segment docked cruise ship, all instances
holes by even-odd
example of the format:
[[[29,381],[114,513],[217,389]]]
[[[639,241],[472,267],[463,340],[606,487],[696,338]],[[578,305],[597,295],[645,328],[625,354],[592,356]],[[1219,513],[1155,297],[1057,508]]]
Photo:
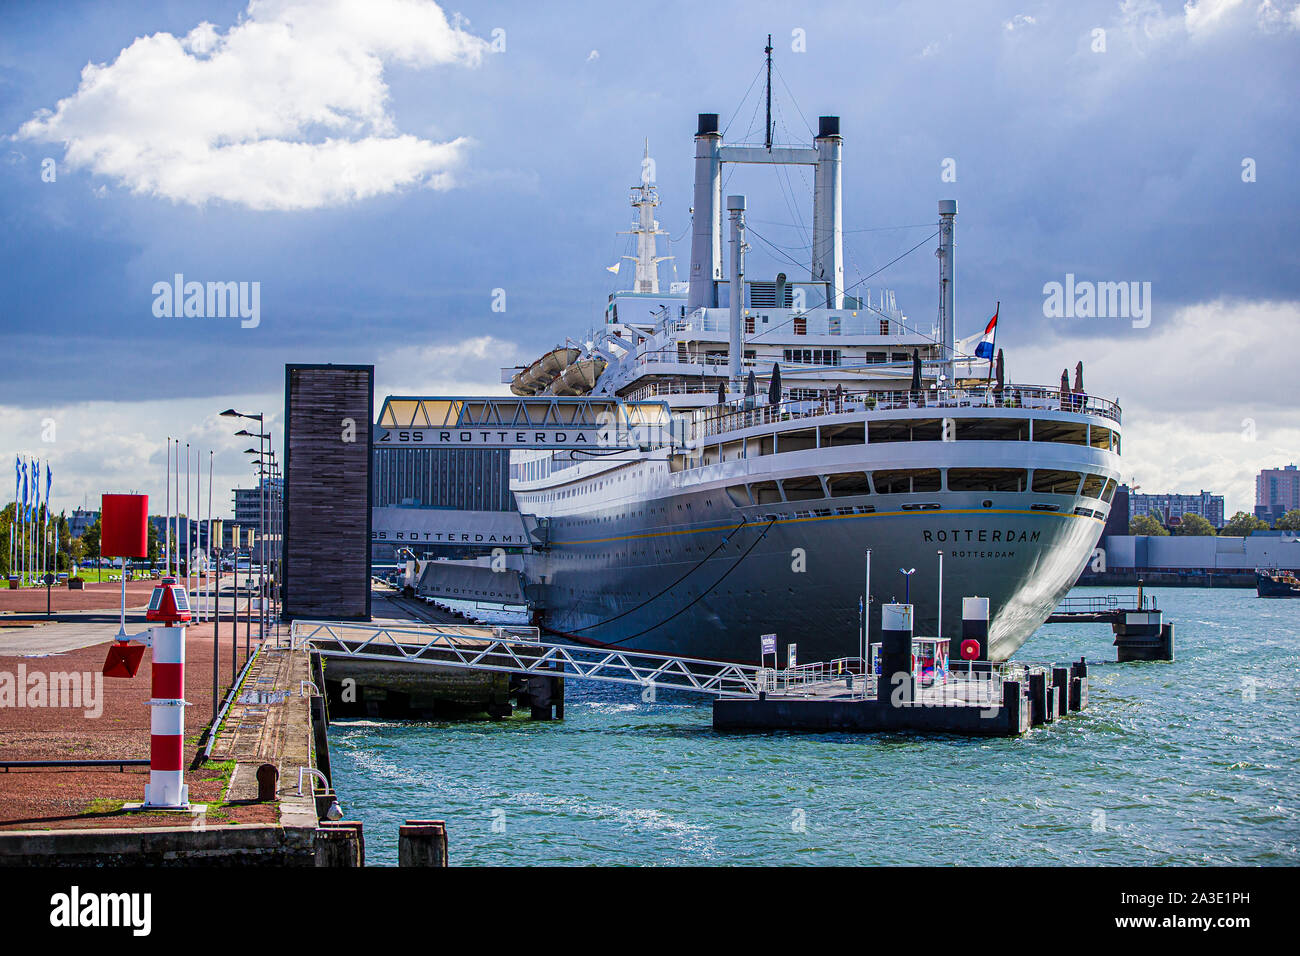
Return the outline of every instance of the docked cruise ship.
[[[513,452],[510,483],[520,512],[535,519],[544,540],[523,559],[526,590],[546,630],[581,642],[732,661],[758,661],[761,635],[775,633],[780,650],[797,643],[801,660],[827,660],[859,653],[863,596],[869,585],[868,620],[874,634],[881,604],[911,599],[917,633],[959,637],[962,596],[990,598],[989,657],[1005,660],[1040,626],[1075,580],[1097,545],[1119,475],[1120,408],[1067,385],[1014,385],[993,379],[990,362],[965,354],[973,339],[958,340],[954,308],[955,200],[940,201],[934,227],[939,267],[938,323],[913,321],[898,308],[892,293],[846,283],[841,215],[842,138],[837,117],[822,117],[812,146],[725,145],[716,114],[701,114],[695,138],[695,177],[689,282],[660,289],[656,184],[644,181],[632,189],[637,250],[633,288],[610,295],[600,331],[551,350],[526,367],[502,370],[515,395],[587,396],[667,405],[677,439],[630,450]],[[802,274],[747,274],[746,197],[722,195],[723,167],[730,163],[803,165],[813,171],[811,256]]]

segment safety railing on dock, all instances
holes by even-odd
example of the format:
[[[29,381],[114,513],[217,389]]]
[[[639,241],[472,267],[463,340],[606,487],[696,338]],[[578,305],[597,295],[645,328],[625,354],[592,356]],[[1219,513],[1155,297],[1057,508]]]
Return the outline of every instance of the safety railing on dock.
[[[1052,614],[1104,614],[1130,610],[1159,610],[1155,595],[1140,594],[1138,595],[1111,595],[1072,597],[1063,599]]]

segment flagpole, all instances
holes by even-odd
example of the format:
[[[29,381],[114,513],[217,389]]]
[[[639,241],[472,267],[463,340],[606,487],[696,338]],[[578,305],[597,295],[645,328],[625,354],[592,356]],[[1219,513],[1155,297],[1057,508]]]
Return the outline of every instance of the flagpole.
[[[1000,300],[998,300],[995,309],[995,318],[993,339],[991,344],[992,352],[989,359],[989,370],[986,385],[991,382],[994,371],[994,364],[996,360],[996,340],[998,321],[1000,318]]]
[[[207,584],[204,585],[204,592],[212,592],[212,449],[208,449],[208,539],[207,562],[204,562],[208,572]],[[207,616],[216,621],[218,608],[217,601],[221,600],[220,594],[212,594],[212,613]],[[213,642],[212,661],[216,663],[217,656],[216,643],[217,637],[216,624],[213,624],[212,637]]]
[[[165,480],[166,492],[165,520],[164,563],[164,577],[168,576],[170,571],[171,551],[170,504],[171,438],[167,435],[167,451],[166,476]]]

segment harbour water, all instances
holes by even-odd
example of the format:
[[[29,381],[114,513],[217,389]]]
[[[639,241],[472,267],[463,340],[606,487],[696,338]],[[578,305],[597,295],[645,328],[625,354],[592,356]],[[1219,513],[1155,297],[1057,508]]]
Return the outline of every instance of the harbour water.
[[[904,735],[722,735],[710,730],[710,702],[692,695],[663,693],[647,704],[636,689],[568,682],[564,722],[435,723],[338,722],[329,731],[335,783],[348,817],[366,822],[367,863],[396,864],[396,827],[407,818],[446,818],[454,864],[706,864],[972,864],[1295,865],[1300,862],[1300,784],[1294,728],[1300,724],[1300,601],[1259,599],[1248,590],[1148,589],[1176,627],[1177,662],[1093,666],[1088,710],[1014,741]],[[1109,625],[1046,625],[1024,645],[1017,659],[1114,661]],[[1072,597],[1105,593],[1104,589],[1075,588]]]

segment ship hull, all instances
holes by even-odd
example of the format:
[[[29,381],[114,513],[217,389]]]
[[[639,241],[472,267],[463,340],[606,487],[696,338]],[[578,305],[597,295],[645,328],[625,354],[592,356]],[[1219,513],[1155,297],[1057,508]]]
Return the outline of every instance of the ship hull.
[[[801,662],[858,655],[861,639],[859,604],[864,588],[866,549],[871,549],[872,634],[878,639],[881,604],[909,600],[915,607],[917,634],[935,634],[939,628],[939,551],[944,551],[942,633],[956,644],[961,634],[961,598],[972,595],[990,598],[989,654],[993,660],[1006,660],[1042,624],[1076,580],[1097,544],[1104,523],[1096,518],[1074,514],[1072,505],[1055,512],[1031,511],[1028,494],[999,495],[995,508],[952,494],[938,511],[903,511],[897,501],[868,497],[820,502],[842,510],[870,504],[876,512],[821,515],[791,512],[774,515],[770,506],[742,509],[718,504],[716,493],[667,497],[658,509],[637,508],[621,518],[616,512],[595,520],[552,518],[550,549],[524,563],[528,592],[541,609],[538,622],[555,633],[589,643],[720,660],[759,662],[760,634],[776,633],[783,663],[787,644],[797,644]],[[638,516],[693,513],[702,519],[682,526]],[[908,582],[899,570],[915,568]]]

